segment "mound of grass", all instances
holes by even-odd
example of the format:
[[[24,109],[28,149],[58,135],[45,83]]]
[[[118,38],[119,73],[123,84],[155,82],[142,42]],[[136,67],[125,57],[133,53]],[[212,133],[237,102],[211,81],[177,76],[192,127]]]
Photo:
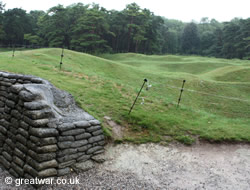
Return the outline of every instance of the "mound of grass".
[[[195,63],[191,63],[173,64],[175,63],[170,64],[166,64],[158,65],[162,68],[160,69],[164,69],[164,68],[171,72],[185,72],[193,74],[200,74],[205,73],[209,71],[216,69],[214,68],[219,68],[229,65],[225,63],[217,63],[203,62],[197,63],[193,62]]]
[[[193,136],[212,141],[238,141],[250,142],[250,82],[244,72],[236,73],[242,78],[236,82],[229,80],[220,80],[220,75],[234,76],[229,71],[249,68],[250,62],[248,61],[208,58],[193,56],[175,56],[171,55],[163,56],[149,56],[138,54],[108,54],[98,57],[87,54],[66,50],[61,71],[59,67],[61,49],[51,48],[23,51],[16,51],[13,59],[11,51],[0,52],[0,70],[18,73],[35,75],[47,79],[56,86],[69,92],[74,96],[79,106],[100,120],[104,122],[105,134],[110,137],[111,134],[103,119],[104,116],[109,116],[116,122],[125,127],[123,140],[140,143],[145,142],[156,142],[165,141],[165,136],[169,136],[172,140],[177,140],[186,144],[192,144],[194,140]],[[148,79],[152,87],[148,90],[144,88],[131,114],[127,114],[143,82],[144,77]],[[179,109],[176,105],[183,79],[187,80]]]
[[[230,72],[229,72],[224,75],[217,77],[215,78],[219,81],[237,82],[250,82],[250,67],[248,68],[246,68]]]

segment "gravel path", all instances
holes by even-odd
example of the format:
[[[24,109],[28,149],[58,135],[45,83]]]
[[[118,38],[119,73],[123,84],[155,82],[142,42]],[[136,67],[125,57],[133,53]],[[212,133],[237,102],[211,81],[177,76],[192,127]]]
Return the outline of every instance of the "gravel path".
[[[222,145],[210,144],[196,145],[189,147],[178,145],[174,145],[166,147],[154,144],[134,145],[126,145],[107,146],[105,156],[107,160],[104,164],[97,164],[95,168],[83,173],[70,175],[64,178],[70,179],[79,178],[81,184],[77,185],[45,185],[40,190],[59,189],[71,189],[76,190],[81,189],[126,189],[130,190],[135,189],[192,189],[215,189],[250,190],[250,145]],[[6,185],[4,181],[5,177],[10,176],[7,172],[0,169],[0,190],[13,189],[33,189],[32,187],[23,185],[19,187],[15,187],[15,185]]]

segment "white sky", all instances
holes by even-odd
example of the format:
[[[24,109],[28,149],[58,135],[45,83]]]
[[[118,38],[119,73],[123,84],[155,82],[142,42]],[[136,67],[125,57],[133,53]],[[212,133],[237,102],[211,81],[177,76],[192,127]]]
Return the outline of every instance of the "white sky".
[[[5,9],[20,8],[28,11],[33,10],[43,10],[45,11],[54,6],[61,4],[67,6],[74,3],[81,2],[84,4],[86,4],[94,2],[107,9],[108,10],[114,9],[117,10],[123,10],[126,5],[134,2],[138,4],[141,8],[146,8],[151,10],[156,15],[163,16],[170,19],[175,19],[180,20],[185,22],[189,22],[193,20],[198,21],[203,17],[209,17],[209,19],[215,18],[217,20],[221,22],[224,21],[229,21],[236,17],[244,18],[245,19],[250,17],[250,0],[0,0],[6,5]]]

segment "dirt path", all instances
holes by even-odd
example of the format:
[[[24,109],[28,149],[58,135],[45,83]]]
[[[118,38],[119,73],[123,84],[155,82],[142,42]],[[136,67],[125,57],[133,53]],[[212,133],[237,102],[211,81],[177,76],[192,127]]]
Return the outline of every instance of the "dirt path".
[[[240,189],[250,189],[250,146],[248,145],[199,145],[192,147],[181,146],[177,147],[165,147],[158,145],[148,144],[138,146],[124,145],[110,148],[107,153],[110,157],[111,161],[105,163],[104,168],[109,171],[115,171],[135,174],[140,180],[144,180],[148,182],[158,189]]]
[[[110,145],[106,147],[106,157],[107,161],[103,164],[97,165],[95,169],[79,174],[72,174],[67,178],[79,177],[81,185],[70,186],[66,185],[43,186],[41,189],[82,189],[144,189],[209,189],[213,190],[224,189],[233,189],[246,190],[250,189],[250,145],[212,145],[208,144],[202,145],[196,145],[189,147],[178,145],[174,145],[166,147],[159,145],[152,144],[136,145],[130,145],[126,144],[116,146]],[[7,186],[4,182],[3,177],[7,175],[4,171],[0,177],[0,189],[11,189],[15,186]],[[26,185],[19,189],[28,189]]]

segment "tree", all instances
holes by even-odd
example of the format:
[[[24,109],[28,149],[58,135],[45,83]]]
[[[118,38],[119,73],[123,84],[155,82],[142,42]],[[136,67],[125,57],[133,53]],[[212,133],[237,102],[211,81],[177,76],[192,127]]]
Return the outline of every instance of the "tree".
[[[62,6],[63,5],[60,5],[50,8],[46,15],[42,16],[38,23],[40,32],[39,33],[40,37],[44,39],[44,43],[43,45],[54,47],[61,47],[65,46],[69,48],[70,46],[70,42],[71,38],[70,37],[71,25],[68,14],[67,9]]]
[[[184,29],[182,36],[182,52],[188,54],[198,54],[199,52],[200,40],[198,32],[197,26],[194,22],[187,24]]]
[[[113,10],[109,11],[96,4],[89,5],[85,5],[81,3],[71,5],[67,7],[60,5],[50,8],[48,12],[38,11],[31,11],[27,14],[23,9],[11,9],[4,12],[4,4],[0,1],[0,44],[9,45],[19,44],[48,46],[55,47],[60,47],[64,46],[70,49],[91,53],[116,52],[134,52],[148,54],[163,54],[167,53],[176,54],[195,54],[228,58],[250,59],[250,18],[246,19],[235,18],[229,22],[221,23],[215,20],[205,17],[197,24],[193,23],[182,23],[181,21],[169,19],[154,15],[149,9],[143,9],[135,3],[127,5],[125,9],[121,11]]]
[[[112,47],[114,53],[115,52],[124,52],[126,48],[127,51],[127,23],[125,17],[125,15],[123,11],[118,11],[112,10],[111,12],[110,10],[106,16],[108,22],[110,27],[110,32],[114,35],[110,35],[106,37],[106,39],[110,47]]]
[[[5,38],[5,34],[3,26],[3,18],[4,20],[3,14],[4,6],[5,6],[0,0],[0,44]]]
[[[141,53],[154,54],[160,54],[162,50],[161,37],[161,32],[160,34],[161,28],[164,22],[161,16],[156,16],[152,13],[150,13],[150,17],[148,17],[148,22],[146,26],[146,32],[145,36],[147,40],[145,40],[143,45],[144,49],[145,50]]]
[[[1,14],[4,9],[4,5],[5,6],[2,2],[1,0],[0,3],[0,10]]]
[[[229,22],[225,23],[225,25],[223,29],[223,45],[222,52],[224,57],[228,58],[232,58],[237,57],[237,53],[235,43],[239,42],[238,41],[239,31],[240,30],[239,21],[240,20],[236,19],[231,22]]]
[[[139,16],[140,12],[140,8],[136,3],[132,3],[127,5],[125,11],[124,9],[125,16],[126,14],[126,18],[128,21],[127,27],[128,29],[127,46],[127,52],[129,52],[131,48],[131,42],[133,43],[134,36],[135,34],[136,28],[139,28],[138,24],[136,24],[135,19]]]
[[[200,39],[200,53],[201,55],[210,56],[221,56],[222,36],[221,29],[222,31],[223,25],[214,19],[210,20],[206,17],[205,17],[201,19],[200,24],[198,24],[198,28]]]
[[[24,41],[26,45],[40,45],[42,40],[39,36],[30,34],[24,34]]]
[[[212,45],[210,49],[211,55],[215,56],[216,57],[223,57],[222,49],[223,47],[223,32],[222,28],[217,28],[214,32],[213,34],[214,38],[213,37]]]
[[[109,34],[112,35],[112,34],[109,30],[109,26],[105,18],[106,11],[104,8],[100,8],[98,4],[92,4],[93,8],[86,10],[86,13],[81,16],[76,22],[76,25],[72,28],[73,34],[71,42],[71,45],[72,49],[75,49],[79,51],[82,51],[94,53],[108,51],[112,49],[107,45],[107,42],[104,37]]]
[[[27,15],[30,21],[31,26],[33,34],[32,32],[33,36],[34,34],[38,34],[39,28],[38,23],[42,16],[43,18],[43,16],[47,14],[43,11],[39,11],[35,10],[36,11],[30,11]]]
[[[162,52],[163,54],[168,53],[176,54],[181,52],[181,49],[180,45],[182,33],[184,27],[184,23],[181,22],[181,21],[169,19],[164,19],[164,23],[161,27],[161,32],[160,30],[161,36],[161,40]]]
[[[236,37],[237,42],[235,44],[237,55],[237,57],[241,59],[245,58],[249,59],[250,57],[250,18],[245,20],[241,19],[240,19],[239,23],[240,29],[239,28],[237,39]]]
[[[242,21],[243,22],[241,32],[242,30],[242,34],[241,39],[243,40],[243,44],[245,53],[243,58],[250,60],[250,18],[247,19]]]
[[[4,13],[3,27],[6,35],[5,36],[5,43],[14,45],[15,44],[23,44],[24,36],[25,33],[32,33],[32,30],[29,18],[28,17],[25,10],[14,8],[16,9],[8,10],[5,12]]]
[[[165,36],[163,36],[164,43],[162,45],[162,53],[167,53],[176,54],[177,52],[178,45],[178,41],[177,32],[175,30],[171,29],[163,29],[165,30],[161,33]]]

